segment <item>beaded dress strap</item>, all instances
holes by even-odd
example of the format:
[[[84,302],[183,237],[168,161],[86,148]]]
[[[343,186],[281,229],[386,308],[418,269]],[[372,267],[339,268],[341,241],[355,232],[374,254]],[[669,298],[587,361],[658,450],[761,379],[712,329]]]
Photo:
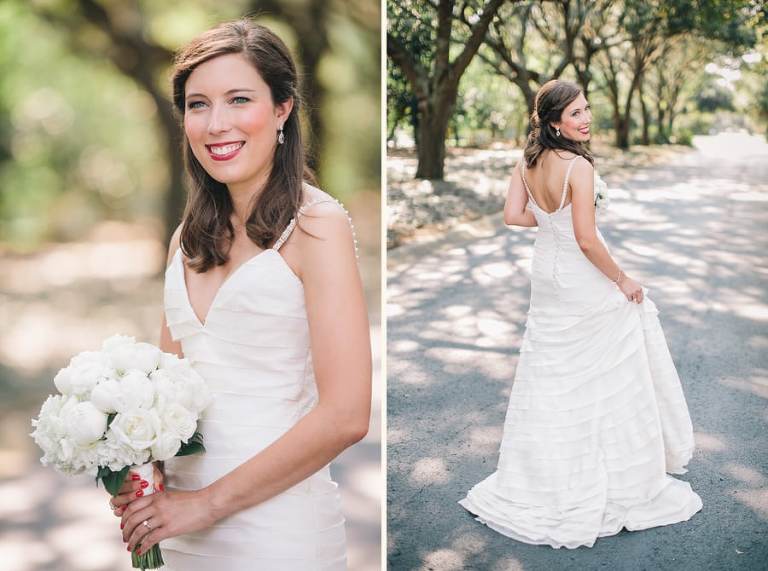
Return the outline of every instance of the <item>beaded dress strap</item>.
[[[520,171],[521,173],[521,177],[525,187],[526,191],[533,202],[535,204],[536,204],[527,182],[524,172],[525,170],[525,166],[524,159],[520,162],[521,167]]]
[[[356,256],[359,258],[357,237],[356,236],[355,229],[348,211],[341,202],[334,198],[320,198],[303,204],[298,210],[297,214],[290,221],[278,239],[271,248],[278,251],[286,241],[287,241],[296,225],[298,217],[304,214],[306,209],[315,204],[326,202],[335,202],[344,209],[348,219],[353,236]]]
[[[571,170],[577,159],[580,156],[578,155],[570,160],[566,173],[563,185],[563,189],[560,204],[558,211],[562,209],[564,204],[567,193],[568,183]]]

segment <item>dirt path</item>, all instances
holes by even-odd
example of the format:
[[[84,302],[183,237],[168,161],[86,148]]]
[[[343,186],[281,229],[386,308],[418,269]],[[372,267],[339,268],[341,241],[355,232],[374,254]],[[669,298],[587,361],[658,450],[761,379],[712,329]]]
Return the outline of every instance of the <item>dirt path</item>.
[[[654,570],[763,569],[768,558],[768,357],[768,145],[756,136],[724,135],[696,139],[696,149],[623,178],[606,176],[613,195],[609,213],[598,222],[614,254],[626,272],[647,286],[660,311],[660,319],[684,386],[695,429],[697,449],[685,478],[702,497],[705,508],[686,523],[599,539],[592,549],[560,550],[515,542],[481,525],[456,503],[471,486],[495,470],[502,427],[529,300],[529,263],[535,230],[505,228],[498,214],[461,226],[436,241],[402,246],[388,253],[388,559],[391,569],[479,570],[600,569]]]

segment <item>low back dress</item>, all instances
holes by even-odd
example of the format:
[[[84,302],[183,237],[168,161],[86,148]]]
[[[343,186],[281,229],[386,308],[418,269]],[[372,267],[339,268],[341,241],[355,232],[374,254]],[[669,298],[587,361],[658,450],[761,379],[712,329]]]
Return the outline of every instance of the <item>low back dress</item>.
[[[531,208],[538,224],[532,261],[530,305],[509,401],[496,471],[471,489],[459,503],[490,528],[521,542],[571,548],[593,545],[597,538],[616,534],[622,529],[637,530],[685,521],[702,508],[702,501],[689,484],[666,474],[683,474],[694,449],[693,429],[683,391],[660,324],[656,304],[645,294],[643,303],[630,302],[617,286],[587,259],[575,239],[570,203],[565,205],[570,173],[579,155],[568,164],[559,207],[550,214],[537,205],[526,180],[524,164],[521,172]],[[600,230],[596,227],[597,239],[606,244]]]

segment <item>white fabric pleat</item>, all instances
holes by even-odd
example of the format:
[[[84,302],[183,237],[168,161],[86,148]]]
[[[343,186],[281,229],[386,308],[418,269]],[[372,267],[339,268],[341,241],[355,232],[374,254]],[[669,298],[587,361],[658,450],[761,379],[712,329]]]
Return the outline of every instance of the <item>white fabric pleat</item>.
[[[531,300],[514,381],[508,405],[497,470],[472,488],[459,503],[492,529],[522,542],[570,548],[593,545],[597,538],[618,533],[622,528],[637,530],[685,521],[702,508],[702,501],[689,484],[667,475],[685,473],[694,448],[692,424],[679,378],[658,319],[658,309],[646,293],[642,305],[631,302],[582,253],[574,237],[570,205],[548,214],[530,200],[529,204],[539,224],[532,262]],[[596,227],[598,238],[606,243]]]
[[[177,251],[166,271],[164,297],[166,318],[173,339],[181,342],[185,357],[210,386],[214,399],[199,423],[206,449],[205,454],[169,459],[165,464],[167,486],[172,489],[193,490],[203,488],[242,464],[279,438],[316,404],[317,392],[310,353],[309,336],[302,284],[276,249],[269,249],[252,258],[232,273],[216,295],[203,325],[194,313],[187,294],[181,250]],[[310,571],[346,569],[345,525],[338,489],[327,466],[305,480],[260,505],[238,512],[204,531],[168,539],[160,542],[167,569],[174,571]]]

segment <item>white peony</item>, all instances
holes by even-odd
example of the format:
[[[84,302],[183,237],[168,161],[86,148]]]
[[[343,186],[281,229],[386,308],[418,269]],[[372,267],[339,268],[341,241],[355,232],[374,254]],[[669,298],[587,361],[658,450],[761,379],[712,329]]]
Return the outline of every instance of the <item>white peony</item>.
[[[102,344],[102,351],[108,353],[112,352],[112,351],[121,346],[128,345],[132,345],[136,343],[135,337],[116,334],[104,340]]]
[[[129,370],[120,381],[120,392],[115,402],[115,407],[118,412],[124,412],[137,408],[148,409],[153,406],[155,395],[155,388],[154,384],[142,370]]]
[[[58,371],[58,372],[54,378],[54,384],[58,390],[62,395],[68,395],[72,393],[71,371],[69,367],[65,367]]]
[[[92,444],[103,436],[107,428],[107,416],[93,405],[91,402],[80,402],[68,411],[64,419],[66,434],[76,445],[83,446]]]
[[[143,465],[152,459],[165,460],[175,456],[184,442],[188,442],[196,430],[200,412],[211,402],[211,394],[205,381],[194,369],[188,360],[160,350],[148,343],[137,343],[133,337],[116,335],[104,340],[101,352],[85,351],[72,358],[68,366],[58,371],[53,382],[62,394],[49,396],[42,406],[38,418],[32,420],[33,430],[30,434],[43,452],[41,462],[67,474],[86,473],[95,477],[101,466],[117,472],[127,466]],[[109,415],[114,415],[112,422],[108,422]]]
[[[176,387],[176,401],[189,410],[196,414],[201,413],[210,403],[212,399],[207,383],[192,367],[190,363],[187,359],[178,359],[178,361],[163,369],[168,375]]]
[[[172,381],[167,372],[163,369],[159,369],[150,374],[150,380],[153,382],[156,394],[156,407],[162,408],[169,404],[178,402],[180,398],[180,390],[178,385]]]
[[[75,452],[72,462],[72,466],[76,473],[87,473],[89,476],[96,477],[102,455],[101,450],[105,442],[103,438],[90,444],[78,447]]]
[[[159,366],[159,369],[166,369],[178,364],[181,359],[176,354],[163,352],[161,355]]]
[[[110,431],[114,433],[120,442],[131,447],[135,450],[143,450],[151,448],[154,444],[160,429],[160,420],[156,411],[137,408],[129,411],[118,413],[110,425]]]
[[[186,443],[192,436],[196,430],[197,422],[197,416],[184,407],[177,403],[169,403],[159,413],[163,433],[169,433]]]
[[[75,397],[63,395],[51,395],[46,399],[41,408],[38,418],[32,420],[31,423],[34,429],[31,435],[36,444],[41,448],[44,454],[41,460],[42,465],[57,464],[62,458],[62,443],[66,435],[66,427],[63,419],[78,402]]]
[[[150,454],[150,449],[142,449],[138,450],[122,440],[111,428],[107,432],[107,438],[99,442],[99,456],[98,465],[105,466],[114,471],[118,471],[127,466],[140,465],[145,463],[149,460]]]
[[[153,460],[160,461],[166,460],[175,456],[181,447],[181,440],[175,435],[169,432],[159,435],[154,445],[152,446],[151,451]]]
[[[92,389],[100,382],[115,377],[116,374],[107,356],[100,352],[84,351],[72,358],[68,366],[57,374],[58,382],[54,379],[57,388],[64,394],[73,395],[83,400],[89,400]]]
[[[32,424],[36,429],[35,433],[48,434],[55,438],[63,437],[66,431],[63,424],[60,420],[61,411],[70,402],[74,404],[78,402],[76,398],[65,395],[50,395],[43,404],[37,419],[32,419]]]
[[[101,382],[95,386],[91,393],[91,402],[96,408],[105,413],[115,413],[120,405],[122,396],[121,383],[113,379],[109,379]]]
[[[137,369],[142,371],[147,375],[157,368],[160,361],[161,351],[156,347],[148,343],[138,343],[130,344],[126,343],[115,346],[109,353],[112,363],[117,371],[122,374],[131,369]]]

